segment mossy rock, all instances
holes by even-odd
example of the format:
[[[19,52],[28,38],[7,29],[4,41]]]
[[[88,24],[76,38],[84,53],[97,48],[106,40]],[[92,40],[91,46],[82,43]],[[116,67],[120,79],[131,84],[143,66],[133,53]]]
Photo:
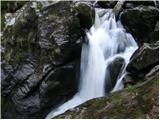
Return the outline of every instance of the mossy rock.
[[[130,9],[124,9],[122,13],[121,18],[122,23],[126,29],[130,32],[131,32],[131,33],[139,45],[139,46],[143,45],[144,42],[146,42],[150,43],[150,39],[149,37],[152,32],[153,32],[155,27],[158,20],[159,12],[158,8],[152,6],[148,6],[140,5],[140,6]]]
[[[107,97],[97,98],[89,101],[77,107],[70,111],[71,110],[69,110],[63,114],[56,117],[54,118],[58,118],[81,119],[129,119],[143,119],[147,118],[158,119],[159,115],[158,114],[158,95],[159,85],[158,87],[159,79],[159,74],[157,74],[152,77],[152,79],[148,79],[148,80],[142,83],[136,85],[129,88],[126,88],[121,91],[110,94],[109,97]]]
[[[21,8],[27,1],[1,1],[1,9],[2,7],[1,11],[2,9],[2,14],[5,13],[9,12],[13,13],[17,10]]]
[[[78,83],[78,79],[77,74],[79,73],[79,69],[77,68],[79,65],[78,59],[80,59],[81,48],[82,42],[81,43],[82,35],[78,17],[72,12],[71,7],[71,2],[60,1],[45,7],[40,6],[39,4],[37,9],[33,7],[33,2],[28,2],[19,10],[13,15],[15,18],[15,24],[6,26],[3,31],[2,38],[2,47],[5,49],[2,53],[2,61],[12,66],[14,71],[7,76],[3,81],[2,88],[2,92],[3,96],[8,96],[6,99],[15,105],[13,106],[15,113],[10,109],[10,106],[4,105],[2,109],[7,111],[3,113],[3,118],[44,118],[50,109],[61,102],[66,100],[70,97],[76,92]],[[55,95],[46,97],[50,92],[50,91],[54,91]],[[59,93],[54,90],[58,89]],[[67,87],[70,85],[75,87]],[[12,114],[8,117],[7,114]],[[54,76],[51,78],[47,76],[49,76]],[[45,88],[47,84],[49,87]],[[50,87],[50,85],[56,85]],[[35,3],[41,3],[39,2],[35,2]],[[50,45],[48,48],[48,43]],[[64,68],[66,70],[61,70]],[[50,78],[52,80],[47,80]]]
[[[78,16],[80,20],[81,27],[86,29],[90,29],[90,28],[94,23],[95,15],[95,11],[92,5],[90,4],[88,3],[90,2],[76,2],[74,6],[73,5],[73,10]]]

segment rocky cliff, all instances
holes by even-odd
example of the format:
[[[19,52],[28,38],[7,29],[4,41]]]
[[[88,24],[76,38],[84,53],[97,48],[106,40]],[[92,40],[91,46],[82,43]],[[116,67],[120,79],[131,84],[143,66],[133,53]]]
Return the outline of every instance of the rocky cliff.
[[[2,57],[1,66],[1,92],[2,118],[43,118],[54,108],[68,100],[77,92],[79,83],[79,76],[81,52],[82,43],[85,42],[85,31],[87,30],[93,25],[95,14],[94,8],[114,8],[118,1],[93,1],[89,2],[85,1],[81,2],[69,1],[55,1],[51,2],[47,1],[37,2],[10,2],[2,1],[2,8],[1,25],[2,30],[1,35],[1,53]],[[158,95],[159,49],[159,14],[158,1],[125,1],[117,13],[117,18],[121,20],[127,32],[131,33],[138,44],[139,48],[133,55],[127,69],[128,74],[124,78],[125,89],[119,92],[113,93],[106,97],[94,99],[59,116],[56,118],[158,118]],[[112,87],[105,91],[110,91],[114,85],[120,68],[124,62],[121,60],[115,60],[111,66],[112,73]]]

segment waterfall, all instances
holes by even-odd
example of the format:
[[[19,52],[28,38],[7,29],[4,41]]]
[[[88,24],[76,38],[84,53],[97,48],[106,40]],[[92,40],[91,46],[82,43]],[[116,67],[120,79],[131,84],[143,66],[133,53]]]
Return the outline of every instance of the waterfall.
[[[129,62],[131,56],[138,47],[131,34],[125,32],[125,31],[120,21],[116,22],[115,17],[111,9],[105,10],[107,9],[96,9],[95,22],[95,23],[87,33],[86,31],[86,37],[87,35],[86,41],[88,42],[84,43],[83,42],[81,57],[80,78],[79,92],[74,95],[72,99],[63,104],[49,113],[46,118],[52,118],[58,115],[63,113],[68,110],[73,108],[93,98],[105,96],[105,85],[105,81],[108,80],[109,82],[109,78],[108,76],[106,80],[106,77],[109,70],[107,68],[110,63],[114,60],[119,57],[123,58],[125,62],[123,68],[118,76],[116,85],[114,87],[111,92],[114,92],[123,88],[123,77],[125,76],[126,72],[125,70],[127,65]]]

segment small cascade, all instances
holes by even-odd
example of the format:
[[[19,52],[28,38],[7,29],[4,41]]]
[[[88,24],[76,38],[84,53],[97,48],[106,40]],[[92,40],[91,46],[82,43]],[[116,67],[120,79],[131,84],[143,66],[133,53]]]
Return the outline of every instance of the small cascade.
[[[115,17],[111,9],[105,10],[107,9],[96,9],[95,22],[95,23],[91,28],[90,30],[86,32],[87,40],[85,40],[89,42],[83,43],[81,55],[81,59],[80,78],[79,92],[74,95],[72,99],[63,104],[49,113],[46,118],[52,118],[63,113],[68,110],[73,108],[89,100],[97,97],[101,97],[106,95],[105,90],[105,81],[109,81],[109,77],[106,77],[109,71],[107,68],[109,64],[117,58],[119,57],[123,58],[125,62],[117,79],[117,82],[111,92],[115,92],[115,91],[123,89],[123,77],[125,76],[126,72],[126,67],[129,62],[131,56],[135,51],[138,47],[135,41],[131,35],[131,34],[125,32],[125,31],[120,21],[116,22]]]

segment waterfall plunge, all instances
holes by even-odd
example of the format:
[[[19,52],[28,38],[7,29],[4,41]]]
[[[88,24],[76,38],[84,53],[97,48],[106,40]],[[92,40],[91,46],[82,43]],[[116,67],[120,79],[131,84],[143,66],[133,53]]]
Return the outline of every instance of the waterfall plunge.
[[[101,97],[105,95],[105,81],[109,81],[110,80],[106,78],[108,71],[107,66],[114,60],[119,57],[123,58],[125,60],[125,64],[118,77],[117,82],[115,86],[111,92],[118,91],[116,90],[121,90],[123,87],[123,82],[122,80],[126,73],[125,70],[131,56],[138,47],[132,36],[128,33],[127,34],[123,28],[119,20],[116,24],[114,13],[113,15],[112,10],[98,9],[96,9],[95,22],[95,23],[88,32],[86,32],[87,37],[86,39],[86,43],[83,43],[81,57],[80,84],[79,88],[79,92],[73,96],[73,98],[52,111],[48,114],[46,118],[52,118],[58,115],[63,113],[68,110],[73,108],[89,100],[97,97]]]

